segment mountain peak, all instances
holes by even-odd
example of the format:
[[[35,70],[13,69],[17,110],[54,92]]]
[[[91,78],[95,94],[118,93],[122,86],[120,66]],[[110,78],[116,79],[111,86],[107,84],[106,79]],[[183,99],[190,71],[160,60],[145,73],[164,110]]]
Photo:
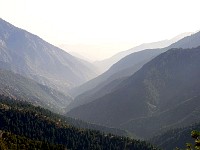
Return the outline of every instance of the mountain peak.
[[[19,74],[32,79],[40,83],[65,92],[71,88],[80,84],[96,76],[95,70],[91,64],[87,62],[83,62],[77,58],[71,55],[57,47],[45,41],[36,35],[30,33],[22,29],[16,27],[5,21],[1,18],[0,25],[0,39],[4,44],[4,46],[0,48],[1,55],[0,58],[1,62],[1,66],[0,66]]]

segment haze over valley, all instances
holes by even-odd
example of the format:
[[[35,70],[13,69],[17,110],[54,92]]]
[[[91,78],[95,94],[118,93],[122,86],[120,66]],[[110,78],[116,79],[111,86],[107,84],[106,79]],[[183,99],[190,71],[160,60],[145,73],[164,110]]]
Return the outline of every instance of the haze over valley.
[[[24,1],[0,0],[0,137],[0,149],[7,150],[29,149],[80,150],[150,150],[161,149],[166,150],[179,149],[199,149],[200,125],[200,32],[200,22],[198,18],[199,10],[198,0],[184,1],[175,1],[161,2],[157,0],[149,1],[96,1],[66,1],[62,0],[54,1]]]

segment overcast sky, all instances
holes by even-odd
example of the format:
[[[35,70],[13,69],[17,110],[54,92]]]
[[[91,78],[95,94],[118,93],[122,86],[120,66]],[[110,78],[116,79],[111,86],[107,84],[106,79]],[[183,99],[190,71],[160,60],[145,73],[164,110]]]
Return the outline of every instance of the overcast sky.
[[[200,0],[0,0],[0,17],[5,20],[15,25],[39,36],[45,40],[55,45],[64,45],[69,49],[86,57],[91,57],[93,60],[106,58],[120,51],[126,50],[139,44],[144,43],[157,41],[171,38],[183,32],[194,32],[200,29],[200,21],[199,17],[200,11],[199,7],[200,5]]]

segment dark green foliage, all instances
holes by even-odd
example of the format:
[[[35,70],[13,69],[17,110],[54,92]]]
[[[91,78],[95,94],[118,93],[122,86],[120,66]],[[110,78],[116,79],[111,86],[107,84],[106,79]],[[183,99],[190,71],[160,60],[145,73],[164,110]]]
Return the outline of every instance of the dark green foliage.
[[[124,136],[133,136],[132,134],[127,131],[126,131],[122,129],[114,128],[101,125],[99,125],[91,123],[86,122],[81,120],[68,117],[64,117],[63,119],[65,119],[69,124],[74,126],[78,128],[82,128],[87,129],[97,130],[105,133],[111,133],[115,135]]]
[[[192,145],[191,143],[187,143],[186,145],[188,149],[189,150],[194,150],[192,149],[199,150],[200,150],[200,132],[195,130],[191,132],[191,135],[194,140],[194,143],[196,144]]]
[[[13,134],[8,132],[4,132],[0,131],[0,150],[37,150],[65,150],[65,147],[62,145],[57,145],[51,144],[47,142],[32,140],[28,139],[28,138]]]
[[[83,129],[79,129],[67,124],[63,117],[56,114],[54,114],[47,110],[43,109],[39,107],[35,107],[27,103],[23,103],[18,101],[12,100],[6,97],[1,96],[0,101],[0,129],[3,130],[8,131],[21,136],[24,136],[30,139],[48,142],[54,144],[60,144],[64,145],[69,149],[75,149],[79,150],[86,149],[86,150],[91,149],[103,149],[108,150],[106,149],[121,150],[125,149],[144,150],[153,149],[153,146],[144,142],[136,140],[133,140],[127,137],[116,136],[111,134],[104,134],[98,131],[95,131]]]
[[[200,141],[199,136],[200,138],[200,132],[195,130],[191,132],[191,136],[194,140],[194,145],[190,143],[186,143],[186,150],[200,150]],[[177,146],[176,150],[180,150]]]

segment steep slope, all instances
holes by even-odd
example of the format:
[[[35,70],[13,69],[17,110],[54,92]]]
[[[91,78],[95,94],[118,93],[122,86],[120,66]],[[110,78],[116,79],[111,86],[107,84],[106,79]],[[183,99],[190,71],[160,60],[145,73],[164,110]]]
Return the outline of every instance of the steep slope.
[[[86,129],[92,130],[96,130],[106,134],[113,134],[115,135],[128,137],[137,138],[136,136],[122,129],[114,128],[105,126],[92,123],[87,122],[77,119],[72,118],[70,117],[66,117],[62,116],[67,123],[77,128]]]
[[[200,96],[195,96],[178,104],[169,109],[166,110],[160,113],[155,113],[157,114],[147,117],[145,117],[128,121],[121,125],[121,128],[126,129],[130,132],[131,132],[137,135],[138,137],[149,138],[156,134],[174,128],[187,126],[198,121],[200,121],[200,115],[199,117],[200,109]]]
[[[50,150],[66,150],[65,147],[66,146],[60,145],[52,144],[45,141],[31,140],[23,136],[16,135],[8,132],[2,131],[0,129],[0,149],[3,150],[16,150],[23,149],[27,150],[32,149],[43,150],[48,148]]]
[[[34,140],[44,141],[53,144],[59,144],[63,145],[68,149],[72,149],[76,150],[83,149],[98,149],[107,150],[108,148],[111,150],[132,150],[130,149],[139,150],[152,150],[153,146],[145,142],[131,139],[127,137],[118,136],[111,134],[106,134],[99,131],[90,130],[77,128],[69,124],[65,118],[61,116],[39,107],[35,107],[27,103],[24,103],[0,96],[0,130],[5,130],[21,136],[24,136],[29,139]],[[47,147],[43,148],[46,149]]]
[[[115,64],[107,71],[101,75],[89,81],[77,88],[72,89],[72,94],[74,94],[74,96],[77,96],[70,106],[78,106],[80,101],[79,98],[85,95],[84,97],[87,97],[82,101],[87,101],[88,98],[93,96],[94,95],[90,94],[95,89],[96,93],[101,93],[101,88],[102,90],[104,86],[111,86],[112,82],[117,79],[128,76],[130,76],[140,69],[143,65],[160,54],[172,48],[181,48],[186,46],[184,45],[188,45],[188,48],[192,48],[197,46],[198,45],[200,46],[200,42],[198,43],[200,40],[200,32],[197,33],[192,35],[184,38],[171,45],[168,47],[160,49],[155,49],[145,50],[133,53],[125,57]],[[98,92],[97,91],[98,88]]]
[[[191,32],[186,32],[188,33],[183,33],[169,40],[165,40],[151,43],[145,43],[130,49],[125,51],[120,52],[113,56],[107,59],[100,61],[98,61],[94,62],[95,65],[99,67],[102,71],[103,72],[107,70],[114,64],[124,57],[132,53],[143,50],[147,49],[151,49],[162,48],[166,47],[178,41],[183,38],[192,34]]]
[[[5,84],[1,82],[0,85],[0,96],[2,99],[6,97],[6,99],[11,99],[18,100],[24,102],[28,102],[36,106],[43,106],[41,107],[46,108],[49,110],[53,110],[54,112],[63,114],[64,109],[63,109],[66,104],[64,103],[70,103],[67,101],[67,97],[54,90],[50,89],[47,88],[42,85],[40,85],[32,80],[32,82],[30,79],[26,79],[23,77],[19,75],[14,75],[9,72],[5,74],[9,77],[4,80]],[[128,136],[129,133],[124,130],[115,128],[110,128],[108,127],[95,124],[88,123],[81,120],[70,118],[65,117],[64,119],[70,124],[78,128],[97,130],[101,131],[105,133],[110,133],[121,136]],[[4,77],[5,71],[3,74],[1,71],[0,75]],[[17,83],[12,83],[13,80],[17,81]],[[8,83],[7,79],[11,79]],[[57,115],[57,117],[62,117],[59,115]],[[18,104],[21,102],[15,102]],[[23,90],[26,89],[26,91]]]
[[[116,90],[94,101],[84,105],[75,108],[68,112],[67,115],[73,117],[79,118],[88,121],[92,122],[116,127],[120,127],[120,125],[133,119],[137,119],[143,117],[148,117],[162,112],[172,108],[172,107],[181,103],[195,96],[199,95],[200,86],[200,82],[199,78],[200,74],[200,47],[192,49],[172,49],[158,56],[148,63],[144,65],[141,69],[129,78],[121,83]]]
[[[74,97],[91,89],[92,89],[97,86],[103,82],[110,82],[119,77],[123,77],[129,75],[131,75],[141,68],[143,65],[152,59],[156,56],[160,54],[165,51],[167,50],[165,49],[154,49],[150,50],[145,50],[138,52],[132,53],[134,54],[129,55],[122,59],[111,67],[109,70],[95,78],[89,81],[78,87],[71,90],[71,93]],[[116,78],[111,78],[109,77],[114,76],[119,72],[123,72],[122,74],[118,75],[116,75]],[[132,71],[124,72],[122,71],[129,68]],[[109,78],[112,80],[107,80]]]
[[[177,42],[174,43],[169,46],[169,48],[185,48],[183,49],[190,48],[194,48],[200,46],[199,44],[200,38],[200,32],[196,32],[198,33],[193,34],[190,36],[185,37],[181,39]]]
[[[81,94],[74,99],[66,108],[66,112],[70,111],[72,109],[81,105],[86,104],[95,100],[113,91],[114,91],[115,87],[116,87],[126,78],[124,77],[125,78],[120,78],[113,81],[108,84],[105,82],[102,83],[96,87],[90,90],[85,92],[82,94]]]
[[[110,72],[107,72],[99,76],[93,80],[89,81],[78,89],[82,91],[85,90],[86,90],[86,91],[82,93],[75,97],[74,101],[73,101],[67,106],[66,110],[68,111],[74,108],[83,104],[85,104],[105,95],[114,90],[117,85],[119,85],[119,83],[125,79],[139,70],[142,66],[144,64],[149,61],[148,59],[141,62],[123,70],[117,72],[110,76],[109,75]],[[104,81],[102,76],[109,76],[106,80]],[[87,90],[86,89],[88,88],[86,87],[90,86],[94,88]],[[158,53],[161,51],[159,50],[156,52]],[[136,57],[138,56],[136,55],[135,55]],[[98,81],[97,82],[97,83],[94,82]],[[150,51],[152,50],[147,50]],[[154,52],[153,54],[155,54]],[[100,77],[100,81],[99,79]],[[117,64],[116,65],[117,67]]]
[[[53,110],[53,111],[63,113],[65,108],[72,100],[73,99],[69,96],[59,92],[55,90],[45,86],[38,83],[33,80],[26,78],[18,74],[16,74],[10,71],[0,69],[0,94],[1,94],[18,99],[23,99],[23,100],[31,102],[36,105],[39,105],[46,108]]]
[[[151,139],[150,140],[151,143],[153,143],[164,150],[171,150],[177,147],[180,148],[184,148],[186,147],[186,143],[194,143],[194,139],[191,138],[191,131],[195,130],[200,131],[200,124],[198,121],[198,123],[188,126],[181,128],[180,128],[169,130],[164,133],[158,135]]]
[[[44,85],[47,85],[53,88],[61,90],[65,92],[70,88],[81,84],[96,76],[97,74],[95,69],[92,65],[87,62],[74,57],[62,50],[48,43],[37,36],[30,33],[24,30],[18,28],[12,25],[1,19],[0,20],[0,65],[1,68],[5,68],[19,74],[32,79]]]

